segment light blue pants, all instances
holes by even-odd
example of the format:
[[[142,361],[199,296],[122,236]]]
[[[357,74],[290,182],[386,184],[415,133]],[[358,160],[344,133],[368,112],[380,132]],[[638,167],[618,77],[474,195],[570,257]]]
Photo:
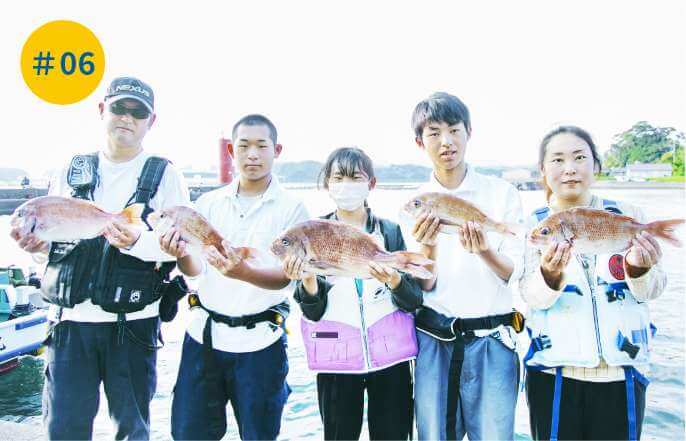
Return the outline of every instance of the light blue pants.
[[[519,379],[519,360],[516,352],[507,347],[494,337],[489,336],[473,339],[466,344],[461,374],[459,396],[457,403],[455,432],[459,440],[466,434],[470,440],[514,440],[514,421]],[[453,352],[453,343],[440,341],[419,331],[417,333],[419,348],[415,372],[415,409],[419,440],[447,440],[447,417],[448,407],[449,369]]]

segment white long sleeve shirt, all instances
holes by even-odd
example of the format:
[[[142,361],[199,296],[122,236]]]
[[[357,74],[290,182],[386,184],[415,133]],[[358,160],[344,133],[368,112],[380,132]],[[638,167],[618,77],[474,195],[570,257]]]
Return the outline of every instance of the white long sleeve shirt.
[[[106,158],[102,152],[98,152],[99,162],[98,171],[100,182],[93,195],[94,203],[103,210],[114,213],[123,210],[130,198],[136,191],[138,179],[146,161],[153,154],[143,151],[134,158],[124,163],[115,163]],[[157,192],[148,205],[154,210],[179,205],[190,205],[188,188],[182,175],[172,164],[168,164]],[[172,261],[176,259],[160,250],[157,234],[151,231],[142,231],[138,240],[129,250],[119,249],[122,253],[131,255],[145,261],[156,262]],[[82,322],[117,322],[117,315],[106,311],[94,304],[89,299],[71,308],[63,308],[61,319]],[[49,194],[70,197],[72,189],[67,182],[68,165],[54,176],[50,183]],[[127,321],[157,316],[159,312],[159,300],[136,312],[126,314]],[[57,306],[51,306],[49,316],[52,320],[57,320]]]
[[[283,189],[274,176],[268,188],[259,200],[251,204],[242,204],[237,193],[239,180],[235,180],[229,185],[202,195],[196,202],[196,210],[204,216],[233,247],[246,246],[259,250],[259,265],[269,267],[281,267],[280,261],[269,251],[271,243],[286,229],[295,224],[310,219],[303,203]],[[198,293],[201,303],[205,308],[224,315],[239,316],[258,313],[284,301],[294,288],[290,285],[280,290],[267,290],[242,281],[226,277],[210,265],[204,264],[202,272],[198,277]],[[232,327],[222,323],[212,322],[211,328],[213,348],[223,351],[236,353],[251,352],[265,348],[279,339],[283,332],[279,327],[275,332],[267,322],[258,323],[254,328]],[[205,311],[194,307],[188,330],[189,335],[200,344],[203,340],[203,331],[208,315]]]
[[[524,239],[519,237],[507,237],[497,232],[487,232],[487,239],[493,250],[506,256],[512,261],[514,268],[508,281],[504,281],[494,273],[480,257],[464,250],[457,235],[439,233],[437,241],[437,282],[434,291],[424,293],[424,305],[450,317],[472,318],[512,312],[513,305],[512,284],[519,280],[523,269]],[[522,206],[519,194],[513,186],[500,178],[479,174],[473,168],[468,166],[465,178],[458,188],[450,190],[442,186],[432,173],[430,181],[419,189],[418,193],[431,192],[439,192],[453,195],[473,203],[493,220],[510,224],[519,224],[523,222]],[[409,230],[402,232],[410,248],[417,249],[418,245]],[[490,331],[477,331],[476,335],[486,335]]]

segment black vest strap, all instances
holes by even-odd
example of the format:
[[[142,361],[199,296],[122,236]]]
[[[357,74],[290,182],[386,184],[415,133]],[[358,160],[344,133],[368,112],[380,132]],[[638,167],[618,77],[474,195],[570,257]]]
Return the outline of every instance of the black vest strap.
[[[138,181],[136,192],[132,197],[133,203],[143,203],[147,205],[149,202],[155,195],[161,182],[164,172],[169,161],[163,158],[151,156],[145,163]]]
[[[157,192],[166,168],[169,161],[163,158],[152,156],[146,160],[141,173],[138,179],[137,189],[126,204],[128,206],[134,203],[142,203],[146,205],[142,215],[142,219],[149,229],[153,229],[147,221],[147,216],[153,211],[149,206],[150,200],[154,197]]]

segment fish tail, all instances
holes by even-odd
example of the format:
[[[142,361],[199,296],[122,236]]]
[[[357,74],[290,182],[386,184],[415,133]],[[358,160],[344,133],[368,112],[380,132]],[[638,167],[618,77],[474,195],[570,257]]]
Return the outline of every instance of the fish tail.
[[[500,233],[505,235],[516,236],[522,236],[525,234],[525,230],[524,226],[520,224],[508,223],[495,223],[496,230]]]
[[[258,258],[259,254],[259,250],[255,248],[249,247],[234,247],[233,252],[238,255],[242,259],[254,259]]]
[[[407,273],[417,278],[424,279],[429,279],[433,277],[433,273],[426,267],[434,264],[433,260],[427,258],[421,254],[407,251],[397,251],[390,254],[391,261],[387,262],[396,269]]]
[[[670,219],[672,220],[655,221],[647,224],[645,229],[651,234],[664,240],[677,247],[682,247],[683,245],[679,238],[674,234],[677,227],[683,225],[686,221],[683,219]]]
[[[146,205],[142,203],[137,203],[129,206],[124,209],[118,216],[123,219],[124,223],[139,226],[144,226],[143,216]]]

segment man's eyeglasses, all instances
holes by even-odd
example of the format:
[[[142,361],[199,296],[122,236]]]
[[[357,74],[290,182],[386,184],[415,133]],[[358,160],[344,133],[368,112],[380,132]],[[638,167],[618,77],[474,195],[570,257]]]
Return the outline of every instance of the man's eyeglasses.
[[[146,108],[141,106],[130,108],[125,106],[119,102],[111,103],[109,108],[111,113],[120,116],[126,114],[130,114],[133,118],[141,120],[150,117],[150,111]]]

